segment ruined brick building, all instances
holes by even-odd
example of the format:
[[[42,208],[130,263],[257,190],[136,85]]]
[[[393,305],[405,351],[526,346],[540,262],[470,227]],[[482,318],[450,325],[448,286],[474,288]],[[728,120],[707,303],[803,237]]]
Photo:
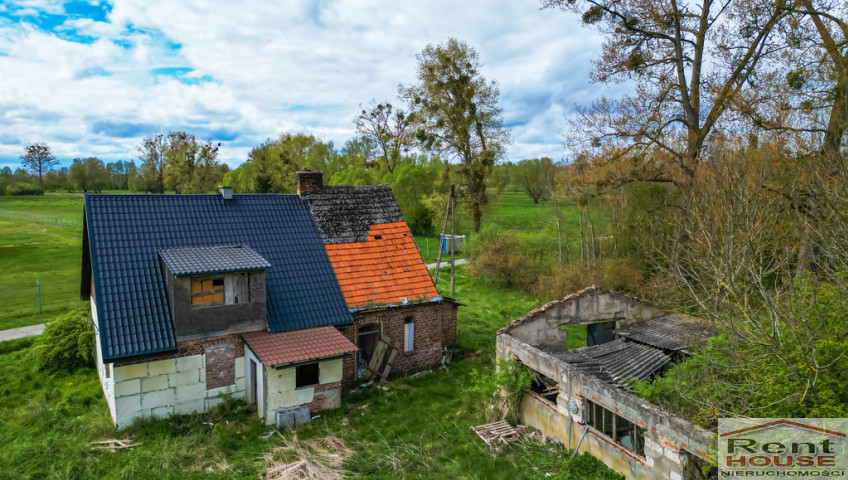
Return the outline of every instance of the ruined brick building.
[[[114,423],[121,428],[137,418],[203,411],[217,403],[224,392],[257,404],[260,417],[273,423],[277,408],[306,404],[313,411],[340,406],[342,385],[355,382],[358,362],[365,361],[380,337],[402,350],[391,371],[400,372],[441,361],[441,349],[455,340],[456,304],[438,295],[388,186],[322,188],[320,172],[300,172],[297,182],[309,188],[300,192],[309,202],[296,195],[267,194],[235,195],[225,186],[218,195],[85,195],[81,297],[90,301],[97,336],[96,361],[102,386]]]

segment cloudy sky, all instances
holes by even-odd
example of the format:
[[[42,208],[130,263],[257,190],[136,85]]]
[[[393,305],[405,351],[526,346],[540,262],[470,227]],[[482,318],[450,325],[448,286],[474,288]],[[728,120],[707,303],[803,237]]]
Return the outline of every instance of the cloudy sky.
[[[576,104],[587,104],[604,90],[587,80],[592,60],[600,54],[601,40],[594,32],[581,27],[577,18],[561,11],[539,10],[540,0],[427,0],[417,1],[333,0],[252,1],[238,2],[203,0],[126,0],[102,1],[4,0],[0,3],[0,166],[19,167],[24,144],[46,141],[65,166],[75,157],[96,156],[106,161],[135,159],[140,138],[179,129],[224,143],[219,157],[233,167],[244,161],[250,148],[283,132],[305,132],[334,142],[339,149],[353,134],[353,117],[369,100],[395,100],[398,84],[414,83],[416,56],[426,45],[457,37],[478,50],[485,77],[499,81],[505,123],[512,128],[514,139],[507,156],[512,159],[547,156],[557,159],[563,156],[561,133]]]

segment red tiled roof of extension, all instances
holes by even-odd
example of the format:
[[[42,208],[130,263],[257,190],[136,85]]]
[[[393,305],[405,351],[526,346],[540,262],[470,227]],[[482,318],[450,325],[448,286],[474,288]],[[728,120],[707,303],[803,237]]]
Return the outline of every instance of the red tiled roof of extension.
[[[264,365],[269,366],[288,364],[338,356],[356,351],[357,347],[333,327],[328,326],[314,328],[274,333],[263,331],[245,333],[241,335],[250,348],[259,358]]]
[[[404,221],[371,225],[367,241],[324,245],[348,306],[354,308],[372,304],[392,304],[401,303],[403,297],[410,301],[435,298],[439,295],[417,248],[407,224]]]

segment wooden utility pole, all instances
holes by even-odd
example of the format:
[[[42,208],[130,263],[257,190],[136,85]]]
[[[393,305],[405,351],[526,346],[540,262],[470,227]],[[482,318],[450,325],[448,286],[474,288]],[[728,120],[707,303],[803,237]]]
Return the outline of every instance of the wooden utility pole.
[[[451,269],[450,290],[452,295],[455,294],[455,229],[454,231],[455,223],[455,205],[454,184],[451,184],[450,196],[449,201],[451,208],[451,238],[450,242],[451,258]]]
[[[434,282],[438,290],[438,280],[441,263],[441,258],[443,250],[443,246],[444,238],[446,233],[448,217],[451,210],[452,201],[454,194],[454,185],[452,182],[451,184],[449,197],[447,202],[442,232],[439,238],[439,243]]]

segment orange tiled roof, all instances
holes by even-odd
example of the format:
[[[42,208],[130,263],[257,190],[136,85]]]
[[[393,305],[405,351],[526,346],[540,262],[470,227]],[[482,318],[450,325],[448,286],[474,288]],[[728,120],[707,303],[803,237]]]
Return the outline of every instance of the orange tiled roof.
[[[253,332],[241,334],[245,341],[256,354],[264,365],[270,366],[287,364],[337,356],[358,350],[351,342],[332,326],[325,326],[314,328],[274,333],[266,331]]]
[[[325,244],[330,261],[348,306],[354,308],[370,304],[388,304],[401,303],[403,298],[412,301],[423,298],[430,299],[439,295],[412,237],[410,230],[404,221],[371,225],[366,242],[360,242]]]

